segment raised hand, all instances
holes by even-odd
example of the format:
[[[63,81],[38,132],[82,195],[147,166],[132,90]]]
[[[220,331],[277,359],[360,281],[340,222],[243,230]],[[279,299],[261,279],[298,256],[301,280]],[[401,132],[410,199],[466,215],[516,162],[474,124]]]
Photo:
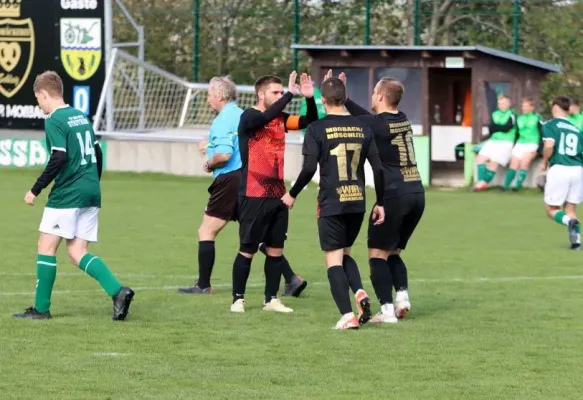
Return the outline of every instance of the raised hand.
[[[294,95],[295,95],[299,94],[300,90],[300,88],[297,83],[297,73],[296,71],[292,71],[289,76],[288,90]]]
[[[338,77],[344,84],[346,87],[347,81],[347,80],[346,76],[344,72],[341,72]]]
[[[312,82],[311,76],[303,72],[300,78],[300,92],[304,97],[309,98],[313,97],[314,93],[314,90]]]
[[[329,69],[324,77],[323,81],[327,81],[326,80],[333,77],[333,73],[332,69]]]

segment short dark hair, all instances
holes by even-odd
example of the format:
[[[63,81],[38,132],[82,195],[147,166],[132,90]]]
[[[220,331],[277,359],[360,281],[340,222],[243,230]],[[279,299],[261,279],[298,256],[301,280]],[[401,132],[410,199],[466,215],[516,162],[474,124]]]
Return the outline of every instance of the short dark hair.
[[[578,106],[580,105],[579,98],[576,96],[572,96],[571,98],[570,96],[571,103],[569,104]]]
[[[282,80],[279,77],[271,75],[267,75],[260,77],[255,83],[255,90],[257,94],[261,91],[265,90],[266,87],[270,84],[274,83],[278,84],[282,84]]]
[[[528,97],[523,97],[522,101],[525,102],[527,102],[534,106],[535,104],[534,100],[532,99],[534,98]]]
[[[551,106],[551,107],[556,105],[557,106],[563,110],[563,111],[568,112],[570,104],[571,104],[571,100],[569,97],[565,96],[555,96],[552,101]]]
[[[326,103],[331,106],[340,106],[345,104],[346,100],[346,89],[344,84],[340,78],[332,77],[327,79],[322,83],[321,92],[322,98],[325,99]]]
[[[51,97],[62,98],[64,92],[62,79],[60,77],[55,71],[45,71],[37,76],[34,82],[33,86],[33,90],[36,94],[42,90],[45,90]]]
[[[402,99],[404,92],[404,86],[400,81],[395,78],[391,77],[383,77],[379,82],[379,91],[387,100],[388,105],[393,107],[397,107]]]

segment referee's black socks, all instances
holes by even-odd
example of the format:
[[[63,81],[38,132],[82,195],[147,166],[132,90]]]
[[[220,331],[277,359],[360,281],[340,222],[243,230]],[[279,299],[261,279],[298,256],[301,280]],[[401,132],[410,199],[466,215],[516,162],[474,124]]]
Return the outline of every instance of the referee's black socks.
[[[211,286],[210,281],[215,260],[215,241],[199,241],[198,254],[199,276],[197,284],[199,288],[203,289],[207,288]]]
[[[283,275],[286,283],[289,284],[295,275],[295,274],[290,265],[288,261],[285,257],[283,254],[280,265],[280,268]],[[259,249],[263,254],[267,256],[266,247],[264,243],[262,243],[259,247]]]
[[[393,276],[394,286],[396,291],[402,291],[408,289],[408,283],[407,268],[400,255],[392,255],[388,257],[387,262],[391,272],[392,278]]]
[[[344,255],[343,260],[343,268],[345,272],[350,287],[353,293],[356,293],[358,290],[363,289],[363,286],[360,273],[356,261],[349,255]]]
[[[233,286],[233,303],[238,300],[244,298],[246,288],[246,284],[250,273],[250,269],[252,261],[252,258],[247,258],[242,255],[238,253],[235,259],[233,266],[232,276]]]
[[[335,302],[342,316],[343,315],[352,312],[352,307],[349,292],[349,284],[343,266],[339,265],[337,266],[333,266],[327,269],[327,272],[330,285],[330,289]]]
[[[371,274],[370,278],[376,295],[381,305],[389,303],[392,304],[393,300],[392,292],[393,286],[391,271],[385,260],[380,258],[370,258],[369,262]]]
[[[279,289],[282,272],[281,267],[283,256],[274,257],[272,256],[266,255],[264,266],[264,270],[266,282],[265,287],[265,304],[269,303],[272,299],[277,297],[277,293]]]

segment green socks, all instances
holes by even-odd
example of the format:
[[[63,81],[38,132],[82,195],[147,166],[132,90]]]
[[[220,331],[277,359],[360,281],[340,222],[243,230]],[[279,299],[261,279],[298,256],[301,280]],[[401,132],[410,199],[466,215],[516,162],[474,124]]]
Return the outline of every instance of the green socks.
[[[571,219],[569,216],[568,217],[564,211],[560,210],[554,215],[553,220],[558,223],[566,226],[568,225]]]
[[[121,285],[110,271],[104,262],[98,257],[88,253],[81,259],[79,268],[98,281],[101,286],[107,294],[111,297],[117,294],[122,287]]]
[[[487,184],[488,183],[492,180],[495,175],[496,171],[493,171],[486,168],[485,172],[484,173],[483,182],[484,180]]]
[[[528,171],[524,169],[520,169],[518,173],[518,178],[515,186],[515,190],[519,190],[522,186],[523,183],[526,178]]]
[[[516,170],[514,169],[508,169],[503,186],[503,188],[507,190],[514,179],[516,174]]]
[[[477,180],[479,181],[483,181],[484,179],[485,174],[486,170],[487,169],[485,164],[478,164],[477,167]]]
[[[38,312],[45,313],[50,311],[52,289],[56,278],[56,257],[38,254],[37,257],[37,280],[35,294],[35,305],[34,307]]]

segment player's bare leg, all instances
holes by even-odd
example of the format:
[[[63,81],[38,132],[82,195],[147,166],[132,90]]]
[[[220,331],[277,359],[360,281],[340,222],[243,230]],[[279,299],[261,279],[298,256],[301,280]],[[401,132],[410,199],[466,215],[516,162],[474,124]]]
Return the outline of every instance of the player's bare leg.
[[[277,297],[282,273],[281,265],[283,257],[283,248],[266,247],[266,257],[264,266],[264,270],[266,282],[265,287],[265,297],[263,311],[270,311],[286,313],[294,312],[291,308],[284,306]]]
[[[353,312],[349,292],[349,283],[343,267],[344,248],[325,252],[325,258],[329,282],[332,295],[337,306],[342,316],[333,329],[356,329],[360,327],[358,320]]]
[[[15,318],[44,319],[51,319],[50,311],[52,290],[56,277],[56,269],[57,265],[56,258],[56,253],[62,239],[61,237],[54,235],[41,232],[38,243],[37,266],[37,277],[35,293],[35,302],[34,306],[27,309],[22,313],[14,314]]]
[[[393,255],[393,253],[398,255],[397,251],[392,251],[374,248],[369,250],[370,279],[376,295],[381,305],[381,311],[372,318],[371,323],[397,323],[398,320],[395,314],[395,310],[392,293],[393,287],[393,279],[388,261],[389,256]]]
[[[580,250],[580,229],[576,214],[576,205],[571,203],[566,202],[564,205],[564,210],[559,206],[545,204],[545,210],[548,217],[558,223],[564,226],[567,226],[569,231],[569,240],[571,244],[571,249],[576,250]]]
[[[345,248],[343,258],[343,268],[347,278],[350,287],[355,296],[358,309],[358,318],[360,325],[367,323],[372,318],[370,298],[364,290],[359,269],[357,263],[351,256],[351,248]]]
[[[113,320],[125,320],[129,311],[129,308],[134,296],[134,292],[131,288],[122,286],[111,272],[105,263],[98,257],[88,252],[88,242],[80,238],[76,237],[67,241],[67,249],[69,257],[72,263],[77,266],[87,274],[96,280],[107,294],[113,301]]]
[[[293,271],[289,262],[282,253],[282,258],[280,264],[285,282],[284,293],[283,291],[282,296],[288,296],[299,297],[300,295],[306,287],[308,283],[304,278],[297,274]],[[267,256],[266,247],[264,243],[259,244],[259,251],[260,251]]]
[[[204,214],[201,226],[200,225],[198,232],[199,245],[198,252],[199,275],[198,280],[194,286],[185,288],[179,288],[177,292],[187,294],[212,294],[212,287],[210,281],[215,260],[215,242],[216,238],[220,232],[228,223],[228,221]]]

